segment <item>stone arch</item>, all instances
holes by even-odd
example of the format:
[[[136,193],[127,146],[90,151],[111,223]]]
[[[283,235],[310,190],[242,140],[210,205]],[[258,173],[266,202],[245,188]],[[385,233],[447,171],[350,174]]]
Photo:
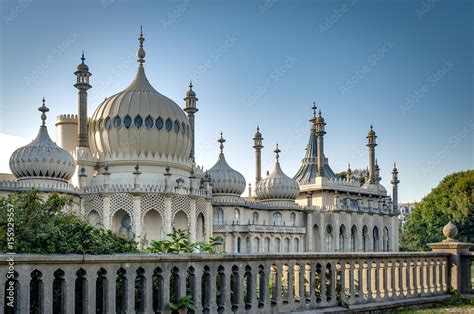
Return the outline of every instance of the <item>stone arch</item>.
[[[317,224],[316,223],[313,227],[313,240],[312,238],[313,250],[315,252],[320,252],[322,251],[321,240],[320,232],[319,228]]]
[[[373,251],[376,252],[380,251],[379,238],[379,231],[377,226],[374,226],[373,230],[372,247]]]
[[[339,251],[341,252],[345,252],[346,250],[345,240],[346,238],[346,229],[344,224],[341,224],[339,230],[338,239],[339,243]]]
[[[95,210],[91,210],[87,216],[87,219],[92,226],[97,227],[101,225],[102,225],[102,218],[100,214]]]
[[[368,250],[368,244],[369,246],[368,239],[369,235],[368,234],[368,227],[365,225],[364,224],[362,231],[362,251],[367,252]]]
[[[141,239],[146,240],[145,246],[153,241],[158,241],[164,238],[163,218],[161,214],[156,210],[148,210],[143,217],[143,223],[142,234]]]
[[[328,224],[326,227],[325,232],[325,252],[333,252],[334,250],[334,231],[332,225]]]
[[[390,240],[389,231],[387,227],[384,227],[383,232],[383,251],[387,252],[390,251]]]
[[[112,218],[112,231],[117,234],[123,236],[127,239],[133,239],[135,235],[134,236],[133,227],[133,219],[131,215],[126,211],[122,209],[116,210]]]
[[[180,229],[186,231],[188,234],[189,236],[189,221],[188,216],[183,210],[179,210],[174,216],[173,223],[173,227],[176,229]]]
[[[254,237],[252,241],[252,253],[256,253],[260,252],[260,238],[258,237]]]
[[[352,252],[356,252],[357,251],[359,246],[358,243],[359,242],[358,239],[357,229],[356,225],[353,225],[351,229],[351,250]]]
[[[219,207],[215,207],[214,209],[213,207],[213,224],[216,225],[223,225],[224,223],[224,213],[223,209]]]

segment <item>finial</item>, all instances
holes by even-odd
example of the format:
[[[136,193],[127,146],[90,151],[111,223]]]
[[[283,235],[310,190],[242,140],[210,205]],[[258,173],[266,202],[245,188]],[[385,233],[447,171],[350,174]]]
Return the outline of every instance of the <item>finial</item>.
[[[47,118],[45,113],[49,111],[49,107],[48,109],[45,104],[45,99],[43,96],[42,102],[42,106],[37,109],[41,112],[42,112],[41,117],[42,122],[42,126],[46,126],[45,125],[46,118]]]
[[[370,128],[370,130],[373,131],[373,125],[371,123]]]
[[[224,147],[223,143],[225,142],[225,138],[224,140],[222,130],[220,133],[220,137],[218,141],[219,144],[220,142],[220,155],[223,155],[223,151]]]
[[[138,39],[139,41],[139,48],[137,52],[138,62],[141,65],[139,66],[143,66],[144,61],[145,63],[144,57],[145,59],[145,52],[143,48],[143,43],[145,40],[143,36],[142,26],[140,26],[140,35]]]
[[[274,151],[276,155],[276,160],[278,164],[279,161],[279,153],[282,151],[279,149],[278,142],[276,145],[276,149]]]
[[[192,80],[190,80],[189,86],[190,90],[192,90],[193,84],[192,85]]]
[[[443,227],[443,235],[447,238],[442,242],[456,242],[455,237],[457,236],[458,232],[458,230],[456,226],[450,221]]]
[[[82,57],[81,55],[82,64],[84,64],[85,59],[84,54],[84,50],[82,50]]]
[[[348,171],[351,171],[351,167],[349,162],[348,165]]]
[[[311,109],[313,110],[313,117],[316,117],[316,113],[317,107],[315,101],[313,101],[313,105]]]
[[[320,108],[318,114],[320,118],[321,116],[321,110]]]
[[[259,130],[259,125],[257,125],[257,132],[259,132],[260,128]]]

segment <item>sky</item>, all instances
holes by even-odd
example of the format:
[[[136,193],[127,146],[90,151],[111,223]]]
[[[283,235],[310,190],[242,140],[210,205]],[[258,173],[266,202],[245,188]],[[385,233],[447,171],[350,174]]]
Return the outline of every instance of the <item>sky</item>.
[[[352,169],[368,167],[366,136],[372,123],[378,136],[376,154],[381,170],[382,184],[390,191],[391,166],[396,162],[399,173],[399,201],[404,202],[419,201],[449,173],[474,168],[473,62],[474,14],[473,1],[447,0],[401,1],[349,0],[344,1],[250,0],[238,1],[184,0],[178,1],[76,0],[7,0],[1,2],[0,53],[0,172],[9,172],[8,161],[11,152],[35,138],[40,122],[38,108],[44,95],[50,110],[47,124],[52,138],[56,138],[54,122],[57,114],[77,113],[77,91],[74,87],[74,72],[83,49],[92,74],[88,108],[90,115],[104,98],[123,90],[133,80],[137,65],[135,55],[140,24],[144,29],[147,76],[153,86],[181,106],[190,78],[199,99],[196,120],[196,158],[199,165],[209,168],[217,161],[219,132],[224,132],[226,159],[231,166],[241,172],[249,182],[254,182],[255,167],[252,137],[258,124],[263,135],[262,169],[270,171],[274,160],[274,148],[277,141],[282,151],[279,159],[286,175],[293,176],[298,169],[308,141],[312,102],[316,102],[326,120],[325,153],[334,172],[345,170],[349,161]]]

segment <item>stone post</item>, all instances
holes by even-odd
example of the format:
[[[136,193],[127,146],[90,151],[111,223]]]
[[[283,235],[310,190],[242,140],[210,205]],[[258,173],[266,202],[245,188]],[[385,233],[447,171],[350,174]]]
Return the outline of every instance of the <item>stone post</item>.
[[[460,293],[468,289],[463,283],[463,277],[466,277],[468,269],[463,269],[462,266],[461,254],[468,251],[474,245],[470,243],[459,242],[455,238],[458,232],[457,227],[450,222],[443,228],[443,233],[446,239],[441,241],[442,242],[428,244],[432,251],[438,253],[449,253],[450,255],[448,262],[448,277],[447,279],[448,287]]]

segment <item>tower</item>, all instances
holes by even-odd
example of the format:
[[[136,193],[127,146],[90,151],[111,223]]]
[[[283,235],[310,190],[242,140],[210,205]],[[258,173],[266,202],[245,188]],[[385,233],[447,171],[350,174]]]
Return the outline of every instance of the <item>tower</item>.
[[[369,172],[369,184],[373,184],[377,183],[375,160],[375,147],[377,146],[376,139],[377,137],[372,125],[371,126],[367,136],[368,142],[366,146],[369,148],[369,164],[368,168]]]
[[[321,110],[319,110],[318,116],[315,120],[315,129],[317,137],[317,147],[318,151],[317,156],[317,162],[318,176],[323,177],[325,176],[324,165],[325,161],[324,154],[324,135],[326,134],[325,130],[325,126],[326,124],[321,114]],[[315,111],[316,107],[314,105],[313,110]]]
[[[398,205],[398,183],[400,183],[400,181],[398,179],[398,171],[396,167],[396,165],[394,162],[394,166],[392,172],[392,178],[391,182],[393,190],[392,191],[393,212],[393,214],[397,215],[399,214]]]
[[[83,61],[77,67],[77,71],[73,73],[75,74],[77,79],[75,86],[78,90],[78,147],[88,147],[87,130],[87,122],[88,118],[87,113],[87,90],[92,87],[89,83],[89,79],[92,75],[89,71],[88,66],[84,62],[85,60],[84,53],[83,51],[81,59]]]
[[[185,107],[184,110],[187,114],[190,123],[191,131],[192,142],[191,147],[190,157],[194,160],[195,156],[195,117],[194,115],[198,110],[196,106],[196,103],[198,99],[195,92],[194,92],[192,88],[193,88],[192,82],[190,82],[189,86],[189,90],[188,90],[184,99],[185,103]]]
[[[253,148],[255,149],[256,165],[256,176],[255,181],[256,179],[255,186],[256,186],[261,179],[261,150],[264,146],[263,145],[263,139],[262,135],[259,130],[259,128],[257,125],[257,131],[254,136],[253,141],[254,139],[254,144]]]

